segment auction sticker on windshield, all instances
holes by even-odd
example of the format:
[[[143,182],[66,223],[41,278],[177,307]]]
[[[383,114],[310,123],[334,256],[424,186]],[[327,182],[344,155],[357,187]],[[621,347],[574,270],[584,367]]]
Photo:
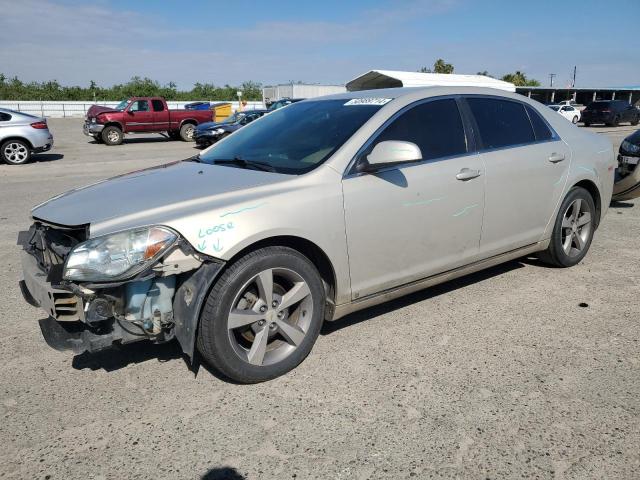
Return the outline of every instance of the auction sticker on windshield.
[[[380,105],[378,106],[384,105],[392,100],[391,98],[356,98],[350,100],[344,104],[345,106],[362,105]]]

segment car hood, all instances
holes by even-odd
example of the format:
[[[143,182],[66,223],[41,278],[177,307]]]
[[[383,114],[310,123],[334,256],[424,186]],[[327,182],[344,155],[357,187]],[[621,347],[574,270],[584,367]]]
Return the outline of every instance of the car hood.
[[[635,145],[640,145],[640,130],[637,130],[637,131],[625,138],[625,140]]]
[[[237,124],[235,123],[211,122],[210,122],[200,123],[196,128],[196,129],[201,131],[214,129],[215,128],[223,128],[228,127]]]
[[[292,177],[288,175],[223,166],[210,165],[192,161],[180,161],[131,173],[101,181],[91,185],[63,193],[35,207],[31,212],[34,219],[65,226],[91,225],[91,235],[97,230],[116,230],[122,228],[172,220],[205,209],[224,206],[251,197],[251,188],[286,181]]]
[[[118,112],[118,110],[109,107],[96,105],[92,105],[88,110],[86,115],[88,119],[89,118],[94,117],[102,113],[109,112]]]

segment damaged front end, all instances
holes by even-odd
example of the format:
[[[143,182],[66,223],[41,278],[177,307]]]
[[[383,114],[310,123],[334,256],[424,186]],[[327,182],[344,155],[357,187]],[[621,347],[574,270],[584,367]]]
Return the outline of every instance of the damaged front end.
[[[640,135],[634,134],[622,142],[619,153],[612,199],[616,201],[632,200],[640,196]]]
[[[76,353],[99,351],[117,344],[124,344],[144,340],[160,343],[176,338],[187,355],[193,357],[195,337],[201,307],[212,283],[223,266],[223,262],[197,252],[175,232],[165,227],[146,227],[92,239],[88,238],[88,226],[66,227],[37,220],[28,231],[19,233],[18,244],[23,247],[22,261],[24,280],[19,283],[26,302],[45,310],[48,317],[39,323],[46,342],[57,350],[72,350]]]

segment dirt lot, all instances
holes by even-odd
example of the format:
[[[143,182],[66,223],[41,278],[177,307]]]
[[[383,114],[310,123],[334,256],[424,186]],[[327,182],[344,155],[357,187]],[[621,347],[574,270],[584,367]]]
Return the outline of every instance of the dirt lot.
[[[138,137],[117,148],[94,144],[81,134],[80,120],[50,120],[56,149],[23,167],[0,166],[0,259],[4,272],[0,279],[0,416],[0,478],[95,479],[129,478],[252,479],[287,478],[486,478],[637,479],[640,468],[640,261],[640,202],[616,204],[604,220],[585,261],[573,269],[550,269],[529,260],[514,262],[353,315],[326,326],[312,354],[299,368],[282,378],[252,387],[223,383],[204,368],[192,374],[175,344],[156,346],[141,344],[93,356],[57,352],[44,345],[37,322],[43,313],[23,302],[17,286],[21,274],[16,234],[27,226],[30,207],[64,190],[124,172],[190,156],[196,152],[190,144]],[[619,145],[632,128],[593,128]]]

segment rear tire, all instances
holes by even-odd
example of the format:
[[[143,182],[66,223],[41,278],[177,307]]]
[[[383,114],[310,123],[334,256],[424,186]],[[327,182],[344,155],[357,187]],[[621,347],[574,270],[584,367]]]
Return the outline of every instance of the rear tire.
[[[247,254],[229,266],[215,283],[207,299],[201,315],[197,338],[198,349],[207,363],[223,376],[240,383],[255,383],[265,381],[287,373],[301,363],[310,352],[318,336],[323,321],[326,296],[322,281],[316,268],[308,258],[293,249],[285,247],[266,247]]]
[[[596,210],[594,201],[590,193],[582,187],[573,187],[563,201],[556,219],[549,246],[545,251],[539,254],[540,260],[548,264],[558,267],[572,267],[581,261],[587,253],[591,244],[595,230]]]
[[[102,130],[101,135],[102,139],[105,144],[110,146],[119,145],[123,142],[123,133],[121,129],[115,126],[108,126]]]
[[[194,141],[195,131],[195,126],[192,124],[184,124],[180,129],[179,135],[182,140],[183,141],[188,142],[192,142]]]
[[[574,116],[572,120],[572,122],[575,126],[578,122],[578,117],[576,116]]]
[[[6,163],[10,165],[21,165],[29,162],[31,155],[31,147],[24,140],[8,140],[1,145],[0,150],[0,158]]]

